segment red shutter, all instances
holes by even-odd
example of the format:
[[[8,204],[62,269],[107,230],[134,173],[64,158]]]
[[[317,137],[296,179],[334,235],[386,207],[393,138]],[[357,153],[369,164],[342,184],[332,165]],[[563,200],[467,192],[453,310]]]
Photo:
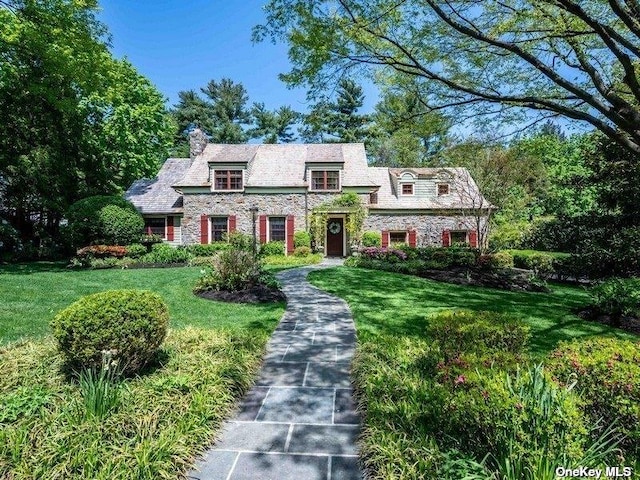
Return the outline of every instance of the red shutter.
[[[288,215],[286,219],[286,251],[287,255],[293,253],[294,249],[294,215]]]
[[[201,244],[208,244],[209,242],[209,217],[206,215],[201,215],[201,223],[200,227],[201,233]]]
[[[174,217],[172,216],[167,216],[166,220],[167,228],[167,241],[174,241]]]
[[[477,230],[472,230],[470,231],[469,232],[469,243],[472,248],[477,248],[478,246]]]
[[[412,247],[416,247],[416,231],[414,230],[409,230],[408,234],[409,242],[409,246]]]
[[[234,233],[236,230],[236,216],[234,215],[230,215],[228,218],[228,229],[229,233]]]
[[[267,242],[267,216],[265,215],[260,215],[259,218],[259,231],[260,243],[263,244]]]
[[[450,231],[448,230],[444,230],[442,233],[442,246],[445,247],[449,247],[450,245]]]
[[[382,248],[387,248],[389,245],[389,231],[383,229],[381,239],[381,244]]]

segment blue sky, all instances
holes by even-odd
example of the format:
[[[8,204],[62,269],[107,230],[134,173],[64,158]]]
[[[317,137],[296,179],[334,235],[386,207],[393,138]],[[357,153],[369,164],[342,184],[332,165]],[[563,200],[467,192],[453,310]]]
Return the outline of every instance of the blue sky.
[[[244,85],[248,92],[250,102],[263,102],[271,109],[287,104],[297,111],[306,111],[306,89],[289,90],[278,78],[278,74],[289,70],[286,44],[273,45],[269,42],[254,44],[250,41],[252,26],[264,22],[263,6],[267,0],[222,1],[218,0],[134,0],[102,0],[100,18],[108,27],[112,36],[112,51],[118,57],[127,57],[141,73],[148,77],[169,100],[169,105],[175,104],[179,90],[198,89],[206,85],[209,80],[227,77]],[[369,88],[364,110],[370,110],[376,101],[374,88]]]

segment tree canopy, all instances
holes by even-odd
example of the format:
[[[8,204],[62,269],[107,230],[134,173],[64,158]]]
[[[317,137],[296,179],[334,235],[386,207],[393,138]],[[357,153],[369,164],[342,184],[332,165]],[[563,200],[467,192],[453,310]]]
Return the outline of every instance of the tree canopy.
[[[96,18],[97,2],[62,0],[16,0],[3,2],[0,6],[0,155],[0,215],[9,220],[25,238],[55,233],[66,208],[76,200],[94,194],[122,193],[134,179],[155,174],[170,142],[173,128],[166,113],[163,95],[126,60],[116,60],[110,55],[106,28]]]
[[[531,121],[560,116],[587,123],[630,152],[640,153],[640,83],[637,70],[640,58],[640,23],[636,1],[610,0],[409,0],[389,3],[381,0],[345,0],[309,2],[305,0],[271,0],[266,6],[267,22],[253,30],[256,41],[268,38],[287,41],[293,69],[282,77],[291,85],[309,84],[319,86],[343,69],[361,69],[373,75],[392,71],[421,85],[424,103],[432,110],[453,112],[459,121],[472,116],[487,121],[493,118]]]

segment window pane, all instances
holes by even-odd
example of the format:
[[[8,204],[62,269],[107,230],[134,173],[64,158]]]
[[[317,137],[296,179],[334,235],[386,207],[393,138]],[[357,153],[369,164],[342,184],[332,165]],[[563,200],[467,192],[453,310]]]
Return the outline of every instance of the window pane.
[[[243,188],[242,179],[242,170],[215,170],[215,184],[214,188],[217,190],[240,190]]]
[[[320,190],[324,189],[324,172],[322,171],[313,171],[312,174],[312,189],[315,190]]]
[[[228,223],[227,221],[227,217],[211,217],[211,241],[224,241],[224,234],[227,233],[227,227]]]
[[[339,186],[339,172],[337,171],[327,171],[327,182],[326,189],[331,190],[338,190]]]
[[[377,204],[378,202],[378,194],[377,192],[373,192],[371,193],[370,194],[370,201],[369,199],[370,204]]]
[[[165,218],[144,218],[145,224],[144,230],[146,234],[151,234],[158,235],[164,238],[165,236]]]
[[[402,194],[405,195],[412,195],[413,193],[413,184],[403,184],[402,187]]]
[[[453,231],[450,233],[451,237],[451,243],[452,245],[459,244],[466,244],[467,242],[467,232],[465,231]]]
[[[285,232],[285,217],[269,217],[269,241],[285,241],[286,237]]]
[[[449,194],[449,185],[447,184],[438,184],[438,195],[445,195]]]
[[[391,232],[389,233],[390,237],[390,243],[392,244],[396,244],[400,243],[402,244],[406,243],[406,232]]]

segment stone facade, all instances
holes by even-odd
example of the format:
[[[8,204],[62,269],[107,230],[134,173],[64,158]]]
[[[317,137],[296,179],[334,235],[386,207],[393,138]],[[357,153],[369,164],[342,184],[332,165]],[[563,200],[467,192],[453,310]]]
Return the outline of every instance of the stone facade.
[[[255,205],[258,209],[256,215],[281,216],[294,215],[294,231],[305,231],[309,223],[312,209],[317,207],[338,197],[340,193],[311,193],[303,191],[299,193],[273,193],[269,194],[227,193],[220,193],[184,194],[184,215],[182,221],[182,236],[184,244],[200,243],[200,215],[219,216],[236,215],[236,231],[248,234],[252,234],[252,214],[249,208]],[[361,195],[362,201],[369,196]]]
[[[415,214],[382,213],[374,211],[367,216],[364,226],[364,231],[373,231],[380,232],[384,230],[393,231],[399,231],[416,230],[417,234],[416,243],[417,246],[438,246],[442,245],[442,231],[447,230],[453,231],[460,230],[477,230],[476,217],[470,216],[446,216],[427,213]],[[486,223],[486,217],[481,220]]]

